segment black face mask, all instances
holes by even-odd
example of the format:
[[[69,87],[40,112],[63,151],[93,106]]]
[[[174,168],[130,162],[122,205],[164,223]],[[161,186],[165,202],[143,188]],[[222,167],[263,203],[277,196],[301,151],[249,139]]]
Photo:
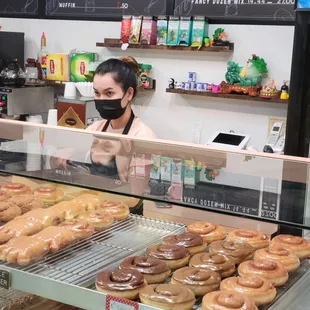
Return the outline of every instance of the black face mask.
[[[124,109],[121,105],[121,102],[123,98],[118,98],[120,99],[95,99],[95,105],[97,110],[102,118],[108,120],[114,120],[119,118],[125,113],[126,107]]]

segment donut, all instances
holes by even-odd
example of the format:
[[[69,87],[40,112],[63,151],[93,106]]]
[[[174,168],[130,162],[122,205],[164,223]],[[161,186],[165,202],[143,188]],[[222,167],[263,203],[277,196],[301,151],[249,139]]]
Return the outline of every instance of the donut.
[[[239,265],[238,270],[239,275],[243,277],[249,275],[256,275],[264,278],[270,281],[273,286],[277,287],[282,285],[286,283],[288,279],[288,273],[285,266],[282,262],[276,260],[264,259],[260,259],[258,260],[253,260],[244,262]]]
[[[259,310],[258,309],[254,302],[252,298],[244,294],[241,294],[237,292],[225,291],[218,291],[216,292],[212,292],[205,295],[202,301],[202,310],[255,310]]]
[[[142,274],[135,270],[118,269],[116,270],[108,270],[101,273],[97,275],[96,280],[96,289],[102,293],[107,294],[118,297],[132,300],[136,299],[139,295],[140,290],[146,286],[147,284]]]
[[[73,220],[68,220],[60,224],[59,227],[68,227],[74,234],[76,240],[82,240],[87,238],[93,235],[95,230],[94,231],[94,227],[89,224],[85,221],[78,219],[71,219]]]
[[[252,229],[235,229],[228,234],[228,241],[236,242],[235,241],[245,242],[251,245],[254,249],[258,249],[267,247],[269,246],[270,236]]]
[[[186,248],[189,252],[191,256],[196,255],[194,254],[200,253],[205,251],[207,246],[203,241],[202,237],[200,235],[193,233],[188,232],[177,235],[168,236],[163,239],[163,244],[176,245],[182,246]]]
[[[83,220],[89,223],[90,225],[94,227],[96,231],[102,231],[107,229],[111,227],[114,221],[114,217],[110,214],[103,210],[94,210],[92,211],[87,211],[83,213],[78,216],[78,219]]]
[[[8,222],[14,219],[22,214],[22,212],[20,208],[16,205],[9,203],[8,200],[5,200],[0,202],[0,222]]]
[[[293,250],[299,259],[302,259],[310,257],[310,244],[308,241],[301,237],[297,236],[282,234],[284,235],[279,235],[272,239],[271,244],[272,246],[277,245],[279,245],[285,248],[289,248]]]
[[[230,258],[224,255],[207,253],[200,253],[192,257],[190,261],[189,266],[203,269],[208,269],[217,272],[222,278],[231,276],[235,271],[235,266],[234,261]]]
[[[195,296],[203,296],[209,292],[217,290],[221,282],[221,278],[219,274],[213,271],[205,269],[201,269],[193,267],[184,267],[175,271],[171,279],[171,284],[180,284],[184,285],[189,289],[194,292]]]
[[[10,195],[9,197],[8,193],[0,191],[0,202],[6,201],[6,200],[10,198]]]
[[[168,278],[171,273],[169,266],[164,262],[156,258],[141,256],[135,256],[131,257],[126,257],[120,265],[120,269],[126,269],[139,271],[144,277],[148,284],[156,284],[164,282]]]
[[[1,187],[1,191],[4,192],[10,196],[12,196],[24,194],[30,194],[31,192],[30,188],[27,186],[23,184],[19,183],[7,183],[7,184]]]
[[[165,262],[166,262],[170,269],[177,269],[185,266],[189,263],[190,257],[188,250],[182,246],[174,245],[167,245],[161,244],[163,245],[150,245],[147,249],[145,255],[148,257],[153,257],[161,260]]]
[[[46,187],[41,187],[37,188],[33,191],[33,195],[41,200],[44,204],[44,205],[49,206],[53,205],[59,202],[64,199],[64,192],[59,188],[52,186],[44,186]]]
[[[224,240],[226,236],[226,229],[220,225],[214,224],[207,222],[196,222],[189,225],[185,231],[198,234],[204,239],[202,240],[206,243],[210,243],[219,240]]]
[[[103,201],[98,207],[97,209],[100,210],[104,210],[109,213],[112,214],[115,220],[123,220],[127,218],[128,218],[129,214],[130,213],[129,208],[126,204],[119,202],[107,201]]]
[[[209,251],[212,254],[220,254],[225,255],[231,258],[232,258],[235,263],[235,264],[239,264],[244,261],[249,260],[253,258],[254,250],[252,246],[247,243],[241,242],[237,242],[222,240],[224,241],[217,241],[210,244]]]
[[[19,195],[13,196],[7,201],[17,206],[21,209],[22,214],[24,214],[35,209],[43,208],[44,206],[43,202],[39,199],[34,196],[35,195],[29,194],[27,194],[23,195]]]
[[[81,214],[85,212],[86,210],[83,206],[77,203],[75,203],[72,201],[63,201],[56,204],[49,208],[49,210],[51,210],[57,213],[62,219],[62,221],[67,220],[73,219],[77,217]]]
[[[139,297],[142,303],[156,308],[167,310],[176,310],[174,309],[183,310],[191,310],[195,303],[195,296],[193,292],[186,287],[182,285],[174,284],[152,284],[154,285],[149,285],[140,291]]]
[[[252,298],[257,306],[264,305],[270,303],[275,299],[276,295],[276,290],[274,286],[268,280],[258,276],[254,275],[250,275],[242,277],[231,277],[223,280],[220,285],[220,291],[231,291],[241,293],[242,295],[246,295]]]
[[[100,205],[102,201],[102,200],[101,196],[92,194],[84,194],[75,198],[75,199],[72,201],[80,204],[88,211],[96,210]]]
[[[300,265],[300,261],[296,254],[292,249],[277,245],[275,245],[268,248],[261,249],[256,251],[254,257],[255,260],[264,259],[280,260],[285,266],[288,272],[291,272],[296,270]]]

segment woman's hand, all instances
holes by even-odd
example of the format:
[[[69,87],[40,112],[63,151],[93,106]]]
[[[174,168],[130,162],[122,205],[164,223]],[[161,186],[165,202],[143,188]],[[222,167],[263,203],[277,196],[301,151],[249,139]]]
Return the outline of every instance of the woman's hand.
[[[60,150],[55,153],[54,156],[51,156],[50,161],[50,165],[52,169],[58,169],[56,168],[67,170],[67,163],[70,158],[71,158],[74,151],[74,149],[62,149],[64,150]]]

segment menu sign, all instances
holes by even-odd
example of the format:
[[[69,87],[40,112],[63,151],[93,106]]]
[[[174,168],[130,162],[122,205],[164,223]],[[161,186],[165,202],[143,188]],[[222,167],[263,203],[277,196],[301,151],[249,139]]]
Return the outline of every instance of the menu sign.
[[[181,16],[204,15],[212,19],[225,19],[235,21],[249,20],[266,21],[293,21],[295,16],[294,8],[295,0],[175,0],[175,5],[174,14]]]
[[[21,15],[26,16],[24,15],[34,16],[38,15],[38,8],[39,0],[4,0],[0,1],[0,15],[5,16],[12,16]]]
[[[122,1],[116,0],[82,0],[70,1],[50,0],[46,0],[45,14],[48,16],[59,17],[63,16],[80,18],[95,17],[120,17],[124,15],[161,15],[168,14],[168,11],[173,9],[173,0],[126,0]]]

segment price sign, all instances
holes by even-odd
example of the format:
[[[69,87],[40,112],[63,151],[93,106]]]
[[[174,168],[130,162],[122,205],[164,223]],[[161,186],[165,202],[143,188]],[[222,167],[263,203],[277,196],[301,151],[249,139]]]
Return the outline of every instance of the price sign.
[[[108,310],[138,310],[139,308],[139,304],[136,302],[108,295],[107,294],[106,301],[106,305],[105,309]]]
[[[9,271],[5,270],[0,270],[0,287],[5,289],[9,289],[11,285],[11,275]]]

